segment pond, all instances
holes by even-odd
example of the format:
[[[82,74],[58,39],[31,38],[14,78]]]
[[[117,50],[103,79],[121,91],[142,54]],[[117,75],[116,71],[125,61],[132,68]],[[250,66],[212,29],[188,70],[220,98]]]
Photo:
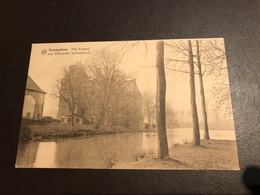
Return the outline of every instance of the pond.
[[[90,137],[67,139],[61,139],[53,141],[28,141],[20,142],[19,144],[16,163],[16,167],[25,168],[101,168],[99,169],[106,168],[111,161],[129,162],[134,161],[137,155],[146,152],[157,153],[157,133],[138,132],[136,133],[126,133],[103,135]],[[184,128],[180,128],[176,129],[167,129],[168,144],[169,148],[178,143],[182,144],[187,141],[192,141],[192,129]],[[211,139],[228,140],[235,140],[235,134],[234,130],[210,130],[210,135]],[[203,137],[203,131],[201,131],[201,137]]]

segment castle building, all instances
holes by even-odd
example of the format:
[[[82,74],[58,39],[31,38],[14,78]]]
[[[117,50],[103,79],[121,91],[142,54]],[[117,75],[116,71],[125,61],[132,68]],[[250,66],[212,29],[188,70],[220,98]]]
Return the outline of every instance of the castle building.
[[[66,99],[68,99],[68,95],[73,100],[72,93],[66,94],[69,89],[68,82],[65,77],[61,80],[61,84],[60,89],[61,97],[59,100],[58,118],[64,123],[71,123],[74,117],[74,123],[84,123],[84,121],[88,123],[96,123],[100,113],[102,103],[100,101],[101,93],[100,89],[93,79],[88,76],[83,66],[79,64],[70,66],[69,71],[70,76],[74,75],[79,82],[73,87],[78,90],[74,94],[77,99],[76,105],[74,109],[74,116],[72,117],[71,106]],[[130,126],[143,126],[142,107],[142,95],[137,86],[135,78],[131,80],[126,80],[121,87],[121,91],[122,97],[117,100],[118,96],[114,96],[110,101],[109,110],[109,117],[104,117],[102,125],[117,125],[129,127]]]
[[[43,115],[43,111],[44,105],[45,96],[46,92],[41,89],[33,80],[28,74],[27,80],[25,93],[23,109],[22,118],[35,119],[33,120],[41,119]]]
[[[124,95],[122,99],[118,102],[118,108],[120,109],[113,113],[114,118],[115,119],[111,121],[116,125],[119,125],[127,127],[130,126],[135,126],[139,127],[143,125],[142,99],[142,95],[138,88],[137,84],[136,83],[136,79],[130,79],[132,80],[127,80],[123,85],[122,87],[124,91]]]

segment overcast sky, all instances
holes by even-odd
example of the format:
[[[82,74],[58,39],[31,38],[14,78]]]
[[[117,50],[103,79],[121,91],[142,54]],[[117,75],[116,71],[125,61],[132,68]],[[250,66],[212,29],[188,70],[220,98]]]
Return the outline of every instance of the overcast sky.
[[[122,48],[127,48],[127,46],[137,43],[136,41],[128,42],[120,41],[122,42],[98,42],[64,43],[40,44],[33,44],[32,46],[29,70],[29,74],[34,81],[38,84],[40,88],[47,92],[45,99],[44,111],[43,115],[56,117],[58,108],[58,100],[51,97],[55,84],[55,79],[61,78],[61,71],[63,67],[67,67],[74,64],[80,60],[83,64],[87,64],[94,52],[105,48],[113,52],[122,51]],[[156,53],[156,40],[151,41],[141,41],[127,52],[125,54],[122,58],[122,63],[120,67],[126,74],[130,74],[135,76],[140,91],[151,90],[155,92],[156,88],[156,71],[155,67]],[[166,101],[171,104],[174,109],[179,111],[182,110],[190,110],[189,83],[189,74],[181,73],[173,73],[166,70],[167,88],[167,97]],[[204,77],[204,81],[206,94],[209,107],[214,101],[210,92],[213,82],[211,78]],[[200,113],[200,105],[198,79],[196,75],[197,101],[198,110]],[[183,69],[189,71],[188,66],[183,66]],[[60,49],[59,54],[61,55],[57,55],[57,49]],[[172,40],[165,40],[165,42],[170,41],[174,41]],[[183,58],[183,56],[179,56],[179,58]]]

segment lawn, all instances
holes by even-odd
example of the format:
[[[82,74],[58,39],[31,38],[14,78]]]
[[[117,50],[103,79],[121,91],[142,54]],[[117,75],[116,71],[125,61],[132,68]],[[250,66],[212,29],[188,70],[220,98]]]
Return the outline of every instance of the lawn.
[[[193,146],[192,143],[189,143],[181,145],[176,145],[170,148],[169,147],[169,152],[170,158],[166,160],[157,159],[155,153],[147,153],[143,154],[141,158],[135,161],[127,163],[122,162],[118,162],[111,168],[116,169],[154,169],[189,170],[239,170],[239,166],[237,154],[237,149],[235,141],[221,140],[201,140],[201,146]]]

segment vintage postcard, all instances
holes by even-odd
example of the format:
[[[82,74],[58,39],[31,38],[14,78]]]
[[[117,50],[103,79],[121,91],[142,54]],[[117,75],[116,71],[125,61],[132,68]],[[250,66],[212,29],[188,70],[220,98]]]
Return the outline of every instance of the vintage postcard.
[[[201,170],[239,170],[238,159],[227,64],[226,59],[224,39],[220,38],[213,39],[153,40],[98,42],[48,43],[32,44],[29,69],[25,93],[16,164],[16,168],[61,168],[100,169]]]

